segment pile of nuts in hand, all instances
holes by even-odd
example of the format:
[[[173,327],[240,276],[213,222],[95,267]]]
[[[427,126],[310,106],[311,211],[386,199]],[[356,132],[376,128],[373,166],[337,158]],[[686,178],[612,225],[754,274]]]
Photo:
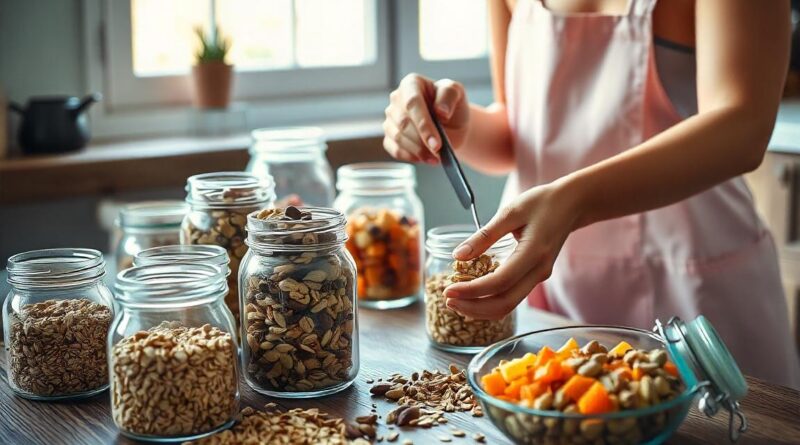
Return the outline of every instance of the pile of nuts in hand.
[[[420,227],[417,221],[392,210],[361,208],[348,215],[347,233],[349,237],[347,247],[356,262],[358,273],[358,298],[366,300],[385,300],[410,296],[418,294],[421,281],[421,260]]]
[[[125,431],[139,435],[168,437],[198,434],[210,431],[222,426],[233,419],[238,408],[238,377],[236,369],[237,349],[231,334],[207,324],[200,327],[187,327],[178,322],[164,322],[157,326],[122,339],[111,348],[111,397],[112,415],[117,425]]]
[[[354,335],[354,309],[352,301],[355,272],[350,264],[335,253],[322,253],[315,250],[316,245],[332,241],[333,233],[289,233],[280,241],[284,246],[307,246],[307,249],[272,252],[276,263],[246,277],[244,326],[248,348],[244,350],[245,371],[249,379],[265,390],[278,392],[304,392],[322,390],[351,381],[356,373],[357,352]],[[294,228],[299,224],[295,221],[311,221],[312,215],[290,206],[285,209],[265,209],[256,216],[261,220],[291,221]]]
[[[513,312],[499,321],[477,320],[463,316],[446,306],[446,299],[444,295],[445,288],[454,283],[469,281],[486,275],[495,271],[499,265],[491,256],[484,254],[477,258],[467,261],[453,261],[453,273],[440,273],[427,277],[425,285],[426,323],[428,334],[435,343],[456,346],[486,346],[510,337],[514,334],[515,326]]]
[[[9,342],[7,346],[9,354],[9,375],[14,385],[23,391],[38,396],[56,396],[85,393],[102,387],[108,383],[106,338],[112,317],[110,308],[84,298],[61,300],[53,299],[23,306],[18,313],[9,314]]]
[[[623,341],[610,350],[594,340],[581,347],[573,338],[556,351],[545,346],[536,354],[531,353],[501,364],[491,372],[481,377],[482,387],[489,395],[530,408],[591,416],[617,411],[643,408],[665,402],[678,396],[684,390],[675,365],[668,360],[667,352],[662,349],[638,350]],[[570,443],[610,444],[615,443],[638,443],[662,430],[672,413],[667,410],[648,415],[607,420],[589,418],[582,420],[532,416],[520,418],[510,415],[505,418],[504,425],[512,437],[539,438],[530,443],[544,443],[547,435],[574,440]]]

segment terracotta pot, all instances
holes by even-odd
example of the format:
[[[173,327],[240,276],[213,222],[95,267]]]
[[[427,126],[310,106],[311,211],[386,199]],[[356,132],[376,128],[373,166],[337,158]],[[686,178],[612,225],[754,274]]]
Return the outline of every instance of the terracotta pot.
[[[192,72],[195,86],[194,103],[197,108],[225,108],[229,105],[232,80],[232,76],[233,66],[222,62],[204,62],[192,67]]]

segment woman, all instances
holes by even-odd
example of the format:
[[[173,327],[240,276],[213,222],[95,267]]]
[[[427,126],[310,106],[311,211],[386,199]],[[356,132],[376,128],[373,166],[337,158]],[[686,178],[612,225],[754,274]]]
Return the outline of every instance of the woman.
[[[449,307],[474,318],[497,319],[512,311],[528,293],[533,304],[583,322],[651,327],[656,317],[665,321],[676,314],[688,321],[703,313],[713,322],[745,373],[790,386],[800,386],[797,355],[791,340],[774,244],[756,211],[741,175],[759,166],[773,128],[787,66],[790,30],[788,1],[754,2],[750,0],[506,0],[489,1],[495,103],[487,107],[469,104],[462,85],[450,80],[433,81],[415,74],[408,75],[391,95],[386,111],[384,148],[398,160],[437,163],[441,142],[430,119],[429,108],[442,122],[459,157],[479,171],[510,174],[503,208],[489,224],[453,251],[456,259],[473,259],[504,234],[513,233],[519,243],[512,257],[492,275],[470,282],[454,284],[445,291]]]

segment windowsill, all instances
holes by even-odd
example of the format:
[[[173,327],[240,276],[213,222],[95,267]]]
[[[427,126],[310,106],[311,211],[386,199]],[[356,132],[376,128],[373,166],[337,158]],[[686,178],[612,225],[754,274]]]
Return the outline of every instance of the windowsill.
[[[771,152],[794,154],[800,154],[800,99],[795,98],[783,100],[778,114],[775,127],[767,149]]]

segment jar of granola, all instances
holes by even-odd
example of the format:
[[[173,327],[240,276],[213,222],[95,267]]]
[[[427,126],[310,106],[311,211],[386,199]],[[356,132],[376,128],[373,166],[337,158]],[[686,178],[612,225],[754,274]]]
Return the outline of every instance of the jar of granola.
[[[189,209],[185,202],[168,200],[143,202],[126,205],[119,211],[119,215],[115,223],[118,229],[114,246],[116,266],[118,271],[131,267],[133,262],[133,256],[143,249],[160,246],[178,244],[180,240],[180,230],[182,222]]]
[[[102,254],[96,250],[63,248],[31,251],[12,256],[8,261],[8,282],[11,288],[3,306],[3,325],[9,385],[16,394],[26,398],[41,400],[56,400],[85,398],[103,391],[108,387],[108,372],[106,354],[106,338],[113,315],[112,294],[102,281],[105,274],[105,264]]]
[[[516,244],[515,240],[509,235],[502,238],[478,258],[468,261],[453,261],[452,250],[474,233],[474,227],[465,225],[453,225],[431,229],[427,235],[426,248],[429,255],[426,262],[425,281],[426,329],[432,344],[438,348],[453,352],[472,353],[478,352],[486,346],[515,335],[516,320],[513,312],[499,321],[477,320],[462,316],[446,306],[446,300],[443,294],[445,288],[455,282],[472,280],[492,272],[509,257]]]
[[[339,167],[337,187],[340,192],[334,206],[347,216],[348,249],[355,259],[358,271],[358,291],[359,303],[366,307],[382,309],[404,307],[417,301],[422,295],[421,281],[423,265],[421,260],[423,225],[424,220],[422,203],[415,192],[415,179],[414,168],[411,164],[395,163],[361,163]]]
[[[275,397],[297,398],[312,397],[338,392],[349,386],[357,376],[359,361],[356,302],[355,264],[344,246],[347,239],[344,215],[332,209],[312,207],[289,207],[283,209],[266,209],[248,216],[248,243],[250,249],[243,262],[240,275],[243,334],[242,351],[243,368],[246,382],[257,391]]]
[[[250,159],[246,170],[260,177],[272,176],[276,184],[275,189],[277,198],[282,205],[304,205],[330,207],[334,199],[333,174],[326,156],[327,147],[323,130],[317,127],[286,127],[284,128],[265,128],[252,131],[253,142],[250,149]]]
[[[116,298],[119,308],[108,337],[108,366],[110,370],[111,412],[114,422],[123,434],[137,440],[172,441],[192,440],[212,434],[233,425],[239,404],[237,343],[234,318],[223,301],[227,291],[226,279],[217,266],[177,262],[169,265],[161,264],[132,267],[117,274]]]
[[[244,172],[221,172],[195,175],[187,180],[187,201],[192,209],[184,218],[181,231],[180,243],[186,245],[217,245],[227,249],[230,272],[228,282],[228,293],[224,300],[238,321],[239,316],[238,299],[238,273],[241,260],[247,251],[245,227],[248,213],[273,206],[275,198],[274,183],[270,176],[258,177]]]

